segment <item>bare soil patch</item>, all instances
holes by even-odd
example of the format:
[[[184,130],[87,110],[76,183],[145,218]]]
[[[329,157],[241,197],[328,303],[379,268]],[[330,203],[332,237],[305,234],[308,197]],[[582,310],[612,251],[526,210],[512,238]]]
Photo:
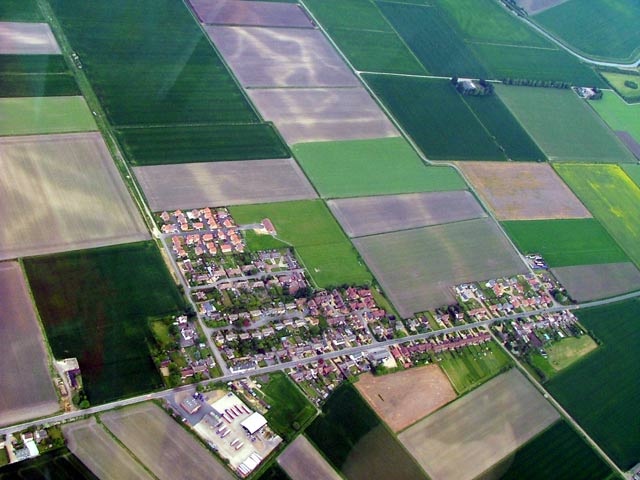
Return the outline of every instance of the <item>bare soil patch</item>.
[[[95,417],[63,426],[62,428],[69,450],[81,460],[98,478],[127,479],[135,480],[139,479],[144,480],[152,478],[134,458],[108,434],[104,428],[96,422]]]
[[[355,385],[360,393],[381,418],[397,433],[456,398],[456,394],[445,374],[437,365],[429,365],[418,368],[413,368],[399,372],[382,376],[375,376],[369,373],[361,375]]]
[[[574,266],[554,268],[552,272],[575,301],[581,302],[611,297],[640,289],[640,271],[630,262]]]
[[[44,23],[30,23],[0,22],[0,54],[40,54],[44,55],[51,54],[55,55],[62,53],[48,24]]]
[[[285,450],[278,458],[278,463],[282,467],[292,480],[339,480],[342,478],[324,458],[305,436],[300,435]]]
[[[54,413],[59,409],[58,400],[49,371],[48,360],[43,337],[29,293],[24,276],[18,263],[14,262],[0,263],[0,336],[3,342],[3,360],[0,374],[0,426],[8,425]]]
[[[590,213],[548,164],[532,163],[467,162],[457,164],[481,197],[495,213],[499,220],[530,220],[576,218],[591,218]]]
[[[409,428],[399,435],[399,439],[424,468],[433,480],[451,479],[470,480],[482,473],[557,420],[559,416],[557,412],[519,371],[514,369],[499,376]]]
[[[309,18],[299,5],[290,3],[278,3],[244,0],[188,0],[201,22],[206,24],[239,25],[271,27],[281,27],[314,28]]]
[[[6,221],[6,228],[0,229],[0,259],[12,258],[117,244],[148,239],[149,235],[99,132],[57,135],[6,137],[0,139],[0,196],[0,217]]]
[[[563,3],[568,0],[518,0],[517,4],[523,8],[531,15],[533,15],[554,7]]]

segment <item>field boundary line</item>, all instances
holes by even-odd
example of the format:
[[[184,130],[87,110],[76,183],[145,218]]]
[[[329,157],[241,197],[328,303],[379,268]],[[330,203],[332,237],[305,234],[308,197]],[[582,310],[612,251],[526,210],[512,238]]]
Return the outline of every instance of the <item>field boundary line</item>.
[[[379,236],[384,235],[396,233],[409,232],[434,227],[444,226],[457,224],[481,220],[491,218],[486,214],[476,218],[469,218],[460,220],[456,220],[415,227],[403,228],[395,230],[381,232],[368,234],[359,236],[350,237],[348,238],[360,239]]]
[[[483,45],[503,47],[514,48],[528,49],[550,51],[559,51],[559,49],[557,48],[544,47],[540,46],[524,45],[510,44],[494,42],[486,42],[474,40],[463,40],[465,44],[476,45]]]

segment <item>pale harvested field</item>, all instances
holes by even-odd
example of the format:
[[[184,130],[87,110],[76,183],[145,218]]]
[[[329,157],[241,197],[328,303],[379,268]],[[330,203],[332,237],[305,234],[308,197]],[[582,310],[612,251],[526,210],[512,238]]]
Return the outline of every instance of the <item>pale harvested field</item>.
[[[358,390],[376,412],[389,426],[393,431],[398,432],[406,428],[456,398],[456,394],[447,377],[437,365],[430,365],[418,368],[413,368],[399,372],[382,376],[375,376],[370,373],[362,374],[355,385]]]
[[[358,88],[270,89],[248,89],[247,93],[265,119],[273,121],[289,145],[304,142],[365,139],[400,136],[398,132],[379,107],[364,88]]]
[[[556,6],[563,3],[568,0],[517,0],[517,4],[523,8],[531,15],[538,13]]]
[[[511,453],[538,433],[559,419],[559,415],[553,408],[519,371],[513,369],[488,382],[470,393],[426,418],[399,435],[399,439],[423,467],[433,480],[453,479],[471,480]]]
[[[495,213],[499,220],[529,220],[575,218],[591,218],[590,213],[548,164],[534,163],[475,162],[458,163],[458,165],[481,197]]]
[[[104,428],[92,418],[71,423],[61,428],[66,439],[69,450],[81,460],[99,479],[127,479],[134,480],[139,479],[143,480],[152,478],[136,460],[106,432]]]
[[[99,133],[9,137],[0,138],[0,216],[5,222],[5,227],[0,230],[0,259],[20,257],[116,244],[147,239],[149,235]]]
[[[457,284],[525,273],[527,269],[517,253],[492,219],[485,218],[397,232],[357,238],[352,241],[380,284],[401,315],[405,318],[417,313],[455,302],[452,287]]]
[[[51,414],[59,409],[58,400],[49,371],[48,360],[43,337],[22,271],[18,263],[14,262],[0,263],[0,336],[3,346],[3,360],[0,374],[0,427]]]
[[[145,465],[161,480],[173,480],[179,478],[199,478],[232,479],[234,478],[212,454],[159,407],[150,402],[119,410],[111,411],[102,415],[101,419],[107,428]]]
[[[562,267],[552,269],[552,273],[565,288],[574,300],[581,302],[611,297],[640,289],[640,272],[632,262],[618,263]]]
[[[207,205],[234,205],[275,202],[316,198],[317,194],[295,161],[291,159],[279,159],[275,160],[262,160],[219,162],[166,165],[133,168],[135,174],[144,192],[151,209],[156,211],[180,208],[186,209],[197,208]]]
[[[61,54],[60,49],[48,24],[44,23],[26,23],[0,22],[0,54]]]
[[[206,31],[226,60],[243,86],[248,87],[325,87],[358,86],[360,82],[330,44],[321,31],[313,29],[211,26],[206,26]]]
[[[485,212],[470,192],[464,191],[452,191],[376,196],[331,200],[327,203],[349,237],[356,237],[382,233],[485,217]]]
[[[238,25],[272,27],[283,27],[314,28],[309,18],[299,5],[288,3],[276,3],[246,0],[188,0],[202,23],[209,24]]]
[[[299,435],[285,450],[278,458],[278,463],[285,471],[292,480],[342,480],[340,476],[309,441],[305,436]]]

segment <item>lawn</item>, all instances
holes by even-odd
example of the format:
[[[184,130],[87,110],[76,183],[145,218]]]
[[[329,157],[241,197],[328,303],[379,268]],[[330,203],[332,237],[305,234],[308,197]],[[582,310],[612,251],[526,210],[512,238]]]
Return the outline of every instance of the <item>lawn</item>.
[[[637,413],[637,400],[640,395],[640,352],[637,347],[640,337],[637,321],[640,314],[640,303],[637,299],[587,310],[580,310],[578,314],[580,321],[602,344],[598,349],[581,361],[559,373],[545,385],[549,391],[622,470],[627,470],[637,463],[640,456],[640,417]]]
[[[307,434],[328,460],[350,480],[356,480],[374,478],[417,479],[426,477],[420,468],[370,408],[351,384],[342,384],[329,398],[323,407],[323,413],[307,428]]]
[[[617,242],[636,265],[640,266],[640,219],[640,189],[625,173],[619,166],[607,165],[587,165],[566,164],[555,166],[556,170],[574,192]]]
[[[467,105],[463,98],[447,80],[373,75],[364,75],[365,80],[427,157],[434,160],[504,160],[505,156]]]
[[[563,370],[598,347],[595,342],[589,335],[583,335],[580,337],[569,337],[553,343],[545,349],[548,354],[548,361],[556,371]]]
[[[14,135],[59,133],[98,130],[92,115],[83,97],[76,96],[72,97],[33,97],[11,98],[0,98],[0,135]]]
[[[633,71],[629,73],[602,71],[600,72],[611,86],[623,97],[628,101],[633,102],[640,102],[640,76],[637,72]],[[630,86],[625,84],[625,82],[632,82]],[[635,84],[635,89],[633,85],[633,84]]]
[[[3,0],[0,4],[0,21],[7,22],[41,22],[44,20],[37,3],[37,0]]]
[[[465,347],[460,351],[444,352],[439,354],[440,360],[439,365],[449,378],[457,393],[461,395],[473,389],[509,368],[512,364],[508,356],[499,345],[492,341],[482,345]]]
[[[292,149],[296,158],[323,198],[333,198],[420,192],[457,190],[466,189],[466,185],[455,169],[448,167],[427,167],[407,142],[401,137],[366,140],[353,140],[333,142],[317,142],[296,144]]]
[[[640,4],[634,0],[570,0],[533,16],[534,20],[574,49],[590,57],[621,62],[630,62],[637,59],[640,49],[640,31],[637,27],[637,21],[640,16]]]
[[[325,204],[318,200],[260,204],[230,207],[231,214],[239,224],[245,224],[258,222],[268,217],[273,223],[277,231],[277,238],[293,245],[304,266],[317,285],[322,288],[346,284],[369,284],[372,280],[371,275]]]
[[[612,92],[606,91],[602,99],[598,101],[593,101],[589,103],[593,108],[614,131],[627,131],[636,141],[640,143],[640,104],[634,105],[630,105],[626,103],[622,99]]]
[[[99,404],[151,390],[162,385],[145,343],[152,341],[148,323],[150,317],[177,314],[184,308],[184,303],[154,243],[146,242],[25,259],[25,269],[53,354],[57,358],[78,357],[86,392],[92,404]]]
[[[486,78],[487,72],[469,47],[452,27],[448,18],[439,8],[419,5],[387,2],[377,2],[379,8],[412,51],[431,74],[442,76],[453,76],[479,78]]]
[[[608,480],[618,478],[611,468],[565,421],[559,421],[491,469],[501,480],[546,480],[552,478],[556,480],[570,480],[579,479]]]
[[[266,396],[266,400],[271,407],[266,414],[266,418],[272,428],[282,436],[286,441],[290,441],[316,414],[316,410],[293,382],[282,371],[271,375],[268,383],[264,384],[261,389]]]
[[[561,267],[566,266],[624,262],[628,261],[628,257],[611,236],[596,219],[563,219],[555,220],[510,221],[502,224],[505,229],[520,251],[525,254],[538,253],[542,255],[551,267]]]
[[[498,85],[496,90],[502,100],[551,161],[560,162],[564,161],[600,163],[635,163],[635,159],[617,137],[595,113],[585,101],[581,99],[571,90],[531,87],[521,87]]]
[[[290,154],[287,147],[280,138],[272,124],[261,123],[259,124],[230,125],[178,126],[125,128],[116,130],[116,135],[130,163],[135,166],[158,165],[215,161],[289,158]]]

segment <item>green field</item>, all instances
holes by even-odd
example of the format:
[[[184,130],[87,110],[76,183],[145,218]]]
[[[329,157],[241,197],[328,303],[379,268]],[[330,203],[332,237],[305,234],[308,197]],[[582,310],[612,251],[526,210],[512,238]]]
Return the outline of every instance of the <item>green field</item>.
[[[150,242],[132,244],[25,259],[25,269],[53,354],[57,358],[78,357],[86,392],[92,404],[99,404],[151,390],[162,385],[146,345],[151,339],[148,323],[150,317],[175,314],[184,308],[184,302],[170,276],[155,244]]]
[[[287,441],[292,440],[296,433],[308,423],[316,415],[316,409],[307,399],[292,381],[283,372],[279,372],[271,375],[268,384],[263,384],[261,389],[266,396],[266,400],[271,407],[268,411],[265,416],[268,421],[270,426],[277,432]]]
[[[630,102],[640,102],[640,76],[635,70],[631,73],[612,72],[606,71],[600,71],[601,75],[604,76],[608,83],[623,97]],[[625,82],[633,82],[631,86],[625,84]],[[634,89],[633,84],[637,85]]]
[[[637,23],[640,16],[640,4],[634,0],[570,0],[533,16],[534,20],[574,49],[590,57],[616,61],[626,63],[637,59],[640,52],[640,30]]]
[[[501,224],[521,252],[525,254],[538,253],[542,255],[551,267],[626,262],[630,259],[596,219],[562,219],[555,220],[508,221]]]
[[[636,265],[640,266],[640,210],[640,189],[625,173],[619,166],[607,165],[587,165],[568,164],[555,166],[556,170],[582,202],[601,223],[622,248],[628,256]]]
[[[499,345],[492,341],[482,345],[465,347],[460,351],[445,352],[438,354],[439,364],[449,379],[454,388],[459,395],[464,394],[509,368],[512,364],[508,356]]]
[[[495,88],[499,96],[551,161],[561,162],[566,161],[600,163],[635,163],[635,159],[617,137],[593,111],[585,101],[581,99],[571,90],[549,88],[521,87],[499,85]]]
[[[427,478],[425,474],[371,409],[352,385],[342,384],[329,398],[323,407],[323,412],[309,427],[306,432],[308,436],[330,462],[350,480],[377,478],[393,478],[394,480]]]
[[[495,95],[489,96],[464,96],[464,100],[479,120],[495,140],[504,150],[507,157],[515,161],[545,161],[546,157],[500,99]]]
[[[366,71],[385,72],[415,74],[425,74],[425,70],[401,39],[391,27],[373,2],[369,0],[305,0],[305,4],[316,18],[327,31],[332,39],[357,70]]]
[[[408,4],[385,2],[377,2],[379,8],[416,56],[432,75],[486,78],[487,73],[483,66],[462,39],[452,27],[446,16],[439,8]]]
[[[286,158],[290,157],[290,152],[271,123],[261,123],[259,124],[187,126],[145,127],[117,129],[116,135],[130,163],[135,166],[157,165],[195,162]]]
[[[0,55],[0,74],[64,74],[68,73],[68,67],[62,55]]]
[[[640,330],[637,325],[640,314],[640,301],[637,299],[578,312],[580,321],[603,345],[579,362],[559,373],[545,385],[549,391],[622,470],[628,470],[640,460],[640,418],[637,407],[637,400],[640,396],[640,351],[637,347],[640,341]]]
[[[77,96],[73,97],[33,97],[11,98],[0,98],[0,135],[16,135],[76,132],[98,130],[93,117],[83,97]]]
[[[11,98],[20,97],[64,96],[75,96],[81,94],[75,80],[71,74],[57,74],[53,75],[41,74],[31,74],[27,75],[13,74],[0,74],[0,98],[7,97]]]
[[[463,180],[455,170],[449,167],[427,167],[403,137],[366,140],[353,140],[333,142],[319,142],[296,144],[292,149],[297,160],[322,197],[334,198],[432,191],[460,190],[468,188]]]
[[[626,174],[640,187],[640,165],[626,165],[622,167]]]
[[[559,421],[519,449],[513,454],[494,467],[495,476],[489,477],[504,480],[545,480],[553,478],[555,480],[572,480],[579,479],[606,480],[618,478],[614,472],[603,459],[599,457],[583,439],[564,421]]]
[[[258,222],[268,217],[273,223],[277,231],[277,237],[294,246],[297,253],[310,275],[321,288],[346,284],[369,284],[373,278],[359,257],[355,249],[343,232],[325,204],[319,200],[312,200],[238,206],[231,207],[230,211],[238,224],[246,224]]]
[[[0,469],[0,480],[13,480],[17,479],[34,480],[46,479],[65,480],[98,480],[98,478],[74,455],[65,447],[44,453],[35,458],[8,465]]]
[[[365,80],[427,157],[434,160],[505,160],[504,154],[490,137],[488,133],[449,81],[422,78],[396,77],[377,75],[364,75]]]
[[[0,3],[0,21],[11,22],[41,22],[44,20],[37,4],[37,0],[3,0]]]
[[[636,141],[640,143],[640,104],[630,105],[615,94],[607,91],[601,100],[590,102],[590,104],[609,126],[612,130],[619,131],[627,131]]]

